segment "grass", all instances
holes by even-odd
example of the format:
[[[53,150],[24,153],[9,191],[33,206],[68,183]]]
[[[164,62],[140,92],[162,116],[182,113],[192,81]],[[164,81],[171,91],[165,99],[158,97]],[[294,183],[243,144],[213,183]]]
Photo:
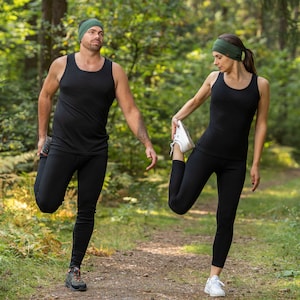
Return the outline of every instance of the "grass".
[[[40,213],[36,207],[32,191],[35,174],[25,174],[18,176],[8,184],[1,182],[2,189],[1,193],[0,210],[0,299],[27,299],[38,290],[39,286],[46,286],[63,282],[69,260],[71,249],[72,232],[75,218],[76,206],[74,200],[75,196],[72,188],[67,191],[65,204],[54,214],[50,215]],[[168,226],[177,221],[168,210],[163,188],[162,190],[156,182],[147,182],[143,184],[132,182],[130,186],[130,197],[115,199],[113,206],[108,205],[111,200],[98,203],[95,219],[95,230],[84,261],[88,262],[90,256],[94,255],[105,256],[110,255],[115,251],[132,249],[138,241],[146,240],[154,230]],[[87,262],[86,269],[93,268]]]
[[[273,167],[262,170],[263,185],[271,185],[252,194],[246,187],[240,203],[235,228],[235,239],[229,255],[230,260],[249,267],[248,276],[232,275],[230,279],[235,286],[252,289],[260,279],[262,294],[257,299],[297,299],[300,295],[300,256],[300,224],[299,179],[288,180],[283,169]],[[1,181],[0,216],[0,299],[28,299],[39,287],[62,282],[69,262],[72,232],[75,216],[74,189],[68,190],[64,206],[54,215],[46,215],[38,212],[35,205],[32,190],[34,174],[24,174],[20,176],[10,177],[10,181]],[[120,196],[117,186],[114,191],[114,201],[104,199],[97,207],[95,230],[85,260],[88,261],[91,255],[111,255],[114,251],[132,249],[138,241],[148,239],[153,231],[166,228],[178,222],[178,218],[167,208],[167,174],[157,172],[142,183],[126,177],[127,193],[130,197]],[[202,211],[196,222],[192,222],[193,226],[186,227],[186,233],[212,237],[215,230],[215,216],[213,211]],[[206,241],[185,246],[185,251],[205,255],[211,255],[211,243]],[[206,204],[216,199],[215,181],[213,177],[202,194],[201,203]]]
[[[241,199],[235,224],[235,231],[234,240],[229,255],[230,262],[236,262],[233,264],[245,266],[244,275],[236,274],[232,272],[229,280],[236,286],[251,291],[256,291],[258,284],[260,294],[248,299],[300,299],[300,293],[300,212],[300,183],[299,178],[289,179],[286,175],[282,181],[282,173],[275,169],[268,169],[268,175],[265,184],[269,181],[271,185],[263,190],[259,190],[254,193],[250,192],[246,188]],[[197,234],[213,236],[215,229],[215,215],[208,213],[199,218],[198,225],[186,229],[186,234]],[[185,245],[185,251],[204,255],[211,254],[211,245],[206,242],[201,242],[191,245]]]

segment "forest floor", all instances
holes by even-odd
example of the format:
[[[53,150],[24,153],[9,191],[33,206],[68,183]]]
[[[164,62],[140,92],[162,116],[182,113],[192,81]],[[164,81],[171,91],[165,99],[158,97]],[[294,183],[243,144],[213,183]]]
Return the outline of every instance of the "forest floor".
[[[109,257],[90,257],[87,263],[92,267],[92,271],[86,272],[83,265],[82,276],[89,288],[84,292],[73,292],[66,288],[63,282],[64,276],[61,284],[50,287],[40,287],[30,299],[35,300],[74,299],[133,300],[192,300],[211,299],[203,291],[209,270],[211,259],[209,255],[190,254],[183,251],[183,246],[195,242],[206,242],[213,237],[197,235],[188,235],[184,232],[185,226],[195,226],[200,214],[205,213],[214,213],[216,208],[212,206],[204,206],[198,202],[186,216],[180,216],[181,220],[178,225],[166,230],[156,231],[148,240],[137,244],[134,250],[117,252]],[[260,268],[252,266],[248,261],[233,259],[229,254],[221,279],[225,283],[226,299],[266,299],[260,293],[259,286],[272,285],[265,280],[271,276],[263,276],[273,271],[264,266]],[[294,299],[285,296],[286,290],[276,290],[273,299]],[[248,285],[246,281],[235,284],[233,277],[251,278]],[[244,243],[247,237],[239,237],[234,239],[234,243]],[[299,169],[288,174],[291,178],[300,176]],[[275,182],[268,182],[268,186],[277,183]],[[255,283],[255,289],[253,285],[253,279]]]

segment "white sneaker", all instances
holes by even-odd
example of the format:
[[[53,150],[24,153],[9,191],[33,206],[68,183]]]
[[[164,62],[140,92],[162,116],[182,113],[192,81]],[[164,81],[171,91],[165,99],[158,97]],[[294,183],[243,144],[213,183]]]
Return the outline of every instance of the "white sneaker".
[[[195,146],[189,134],[188,130],[184,127],[183,123],[179,120],[178,121],[178,126],[177,126],[173,141],[170,145],[171,148],[170,155],[171,156],[173,152],[174,144],[176,143],[179,145],[180,149],[181,152],[184,153],[190,150],[195,147]]]
[[[223,282],[220,281],[218,276],[217,275],[213,275],[212,277],[207,280],[204,291],[205,293],[210,295],[212,297],[223,297],[225,296],[225,292],[222,287],[224,287],[225,286]]]

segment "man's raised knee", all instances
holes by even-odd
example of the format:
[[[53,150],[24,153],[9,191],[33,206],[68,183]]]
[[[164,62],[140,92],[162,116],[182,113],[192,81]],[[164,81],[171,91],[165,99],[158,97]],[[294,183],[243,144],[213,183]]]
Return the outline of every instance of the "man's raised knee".
[[[53,213],[59,208],[57,207],[53,207],[49,202],[51,201],[40,201],[36,200],[36,202],[41,212],[46,213]]]

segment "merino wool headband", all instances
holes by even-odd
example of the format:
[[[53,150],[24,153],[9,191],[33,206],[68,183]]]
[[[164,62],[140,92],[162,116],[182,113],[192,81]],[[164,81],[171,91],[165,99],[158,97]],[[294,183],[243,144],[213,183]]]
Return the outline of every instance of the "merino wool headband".
[[[90,28],[94,26],[98,26],[102,28],[103,30],[103,24],[98,20],[94,18],[90,19],[89,19],[81,23],[78,30],[78,35],[79,41],[81,41],[83,36],[88,30]]]
[[[212,50],[212,51],[216,51],[225,55],[231,58],[232,59],[239,61],[241,61],[242,54],[242,50],[241,48],[230,43],[224,40],[225,39],[218,38],[214,43]]]

